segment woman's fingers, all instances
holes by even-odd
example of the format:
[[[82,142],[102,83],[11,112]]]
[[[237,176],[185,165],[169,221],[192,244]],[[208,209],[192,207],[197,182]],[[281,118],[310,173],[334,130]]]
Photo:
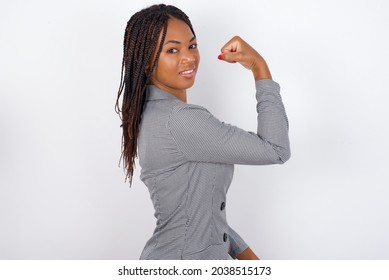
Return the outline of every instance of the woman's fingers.
[[[221,52],[224,53],[231,52],[235,52],[240,51],[240,41],[244,41],[238,36],[235,36],[221,48]]]
[[[260,57],[260,55],[248,44],[242,39],[238,36],[235,36],[221,48],[221,54],[219,57],[219,59],[232,63],[237,62],[241,63],[245,67],[252,70],[252,65],[254,61]]]
[[[234,63],[237,62],[238,58],[236,55],[240,50],[241,49],[239,39],[241,39],[237,36],[235,36],[221,48],[221,54],[217,57],[221,60],[223,60],[230,63]]]

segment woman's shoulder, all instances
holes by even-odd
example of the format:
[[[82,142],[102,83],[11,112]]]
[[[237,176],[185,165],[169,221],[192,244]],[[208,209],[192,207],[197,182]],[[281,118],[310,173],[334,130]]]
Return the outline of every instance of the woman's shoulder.
[[[204,107],[200,105],[184,103],[182,102],[179,104],[177,104],[173,107],[168,120],[168,125],[170,129],[187,130],[193,130],[195,127],[202,126],[208,122],[215,119],[213,115]]]
[[[182,115],[194,113],[209,113],[209,111],[204,107],[203,106],[189,103],[179,102],[180,103],[175,104],[172,109],[172,115]]]

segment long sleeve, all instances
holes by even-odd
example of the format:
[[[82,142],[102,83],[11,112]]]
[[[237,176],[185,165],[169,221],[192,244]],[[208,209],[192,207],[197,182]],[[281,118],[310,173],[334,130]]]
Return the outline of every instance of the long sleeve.
[[[234,259],[236,259],[237,258],[235,257],[249,247],[248,246],[244,240],[240,237],[238,233],[236,233],[230,226],[229,228],[229,236],[230,244],[229,255]]]
[[[249,132],[232,125],[222,122],[212,115],[208,110],[201,106],[190,104],[181,104],[175,107],[172,112],[168,123],[168,127],[179,149],[189,161],[215,162],[231,164],[259,165],[283,163],[289,159],[290,155],[290,151],[288,133],[288,120],[280,94],[280,88],[279,84],[269,79],[255,81],[257,106],[257,133]]]

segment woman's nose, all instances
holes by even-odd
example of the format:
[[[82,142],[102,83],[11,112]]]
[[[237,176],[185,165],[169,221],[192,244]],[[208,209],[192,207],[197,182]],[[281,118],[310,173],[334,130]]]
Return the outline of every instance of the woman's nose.
[[[189,51],[187,51],[183,53],[182,58],[182,62],[185,63],[190,63],[195,62],[196,59],[194,54]]]

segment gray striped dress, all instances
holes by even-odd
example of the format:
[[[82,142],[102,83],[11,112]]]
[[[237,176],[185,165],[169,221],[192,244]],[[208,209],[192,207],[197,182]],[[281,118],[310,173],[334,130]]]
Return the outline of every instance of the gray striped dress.
[[[249,132],[219,120],[202,106],[184,103],[171,94],[163,91],[150,84],[147,89],[145,106],[138,138],[138,154],[141,171],[140,178],[148,188],[155,211],[156,227],[151,237],[147,242],[139,259],[227,259],[234,258],[249,246],[228,224],[226,218],[226,194],[233,178],[234,164],[254,165],[281,164],[288,160],[290,156],[287,116],[279,93],[280,89],[279,84],[269,79],[255,81],[257,106],[257,133]]]

